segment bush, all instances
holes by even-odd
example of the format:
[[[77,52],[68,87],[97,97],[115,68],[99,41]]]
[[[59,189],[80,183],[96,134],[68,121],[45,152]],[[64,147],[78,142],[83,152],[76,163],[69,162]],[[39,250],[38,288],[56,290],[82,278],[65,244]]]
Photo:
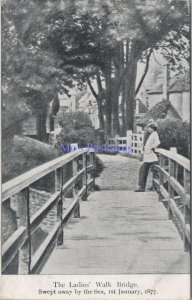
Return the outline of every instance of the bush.
[[[94,144],[95,137],[95,133],[94,128],[90,119],[87,114],[86,114],[82,112],[75,112],[73,113],[67,113],[60,117],[59,122],[62,128],[62,130],[58,138],[57,144],[60,146],[59,144],[63,144],[78,143],[80,146],[85,147],[89,144]]]
[[[169,150],[171,146],[172,147],[176,147],[178,153],[188,158],[190,158],[190,127],[189,123],[185,122],[180,121],[182,120],[176,119],[167,118],[165,119],[161,119],[157,120],[158,126],[158,132],[160,139],[161,142],[160,147]]]
[[[58,157],[58,152],[52,146],[36,140],[23,136],[16,136],[12,139],[9,139],[3,150],[2,156],[3,160],[2,177],[2,181],[3,183],[16,177],[36,167],[57,157]]]
[[[187,122],[182,122],[178,127],[177,131],[176,140],[176,148],[177,146],[178,153],[190,159],[191,152],[190,143],[190,124]]]
[[[171,147],[176,147],[176,139],[178,123],[180,122],[179,120],[171,119],[163,119],[165,120],[160,119],[158,121],[157,119],[158,127],[158,132],[160,139],[161,143],[160,147],[169,150],[170,148]]]

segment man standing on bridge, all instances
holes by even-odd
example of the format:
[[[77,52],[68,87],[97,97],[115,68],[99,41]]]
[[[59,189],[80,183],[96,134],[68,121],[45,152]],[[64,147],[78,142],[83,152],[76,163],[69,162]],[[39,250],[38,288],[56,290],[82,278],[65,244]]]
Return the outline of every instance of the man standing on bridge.
[[[139,172],[139,188],[134,192],[143,192],[145,191],[147,179],[150,167],[155,163],[159,162],[158,161],[157,155],[155,153],[155,148],[157,148],[159,146],[160,142],[159,137],[157,131],[157,124],[154,122],[152,122],[148,124],[147,128],[149,135],[145,143],[144,150],[143,164],[142,165]]]

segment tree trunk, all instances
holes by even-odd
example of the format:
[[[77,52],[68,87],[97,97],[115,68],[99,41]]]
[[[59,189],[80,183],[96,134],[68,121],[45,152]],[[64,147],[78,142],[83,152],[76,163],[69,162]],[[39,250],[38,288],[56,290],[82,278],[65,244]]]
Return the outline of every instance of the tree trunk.
[[[125,107],[126,91],[126,86],[124,81],[122,91],[122,100],[121,105],[122,121],[122,128],[121,133],[124,137],[126,134],[126,124],[125,111]]]
[[[106,62],[104,70],[105,83],[106,87],[105,104],[106,102],[105,106],[106,122],[106,126],[105,130],[107,135],[109,135],[111,134],[112,116],[112,103],[111,99],[112,95],[111,90],[112,86],[111,77],[111,59],[109,55],[106,55]]]
[[[110,82],[109,73],[106,78],[106,103],[105,107],[106,119],[106,134],[109,135],[111,134],[112,116],[112,112],[111,101],[110,84]]]
[[[47,111],[46,109],[42,109],[38,111],[37,110],[36,117],[36,124],[37,136],[38,140],[42,141],[43,142],[47,142],[47,138],[46,125],[47,115]]]
[[[113,118],[112,119],[113,133],[114,137],[116,134],[120,134],[120,130],[119,115],[119,92],[114,89],[112,95],[112,111],[113,115],[112,113]]]
[[[100,127],[102,129],[104,129],[105,124],[104,123],[104,118],[102,102],[103,102],[103,89],[101,83],[101,81],[99,73],[97,73],[97,79],[98,91],[98,95],[94,89],[90,80],[88,76],[87,78],[87,82],[91,91],[97,102],[98,110],[98,115]]]
[[[100,128],[103,129],[104,129],[105,126],[104,121],[103,104],[103,97],[104,99],[103,94],[104,96],[103,91],[103,89],[100,76],[99,70],[98,70],[97,74],[97,78],[98,94],[97,100],[98,108],[98,115],[100,124]]]
[[[50,132],[54,131],[54,117],[52,113],[50,113],[49,118],[49,122]]]
[[[116,47],[116,50],[114,54],[113,61],[114,66],[115,70],[114,75],[115,73],[115,78],[113,79],[112,90],[112,103],[113,123],[113,135],[120,134],[120,128],[119,109],[119,99],[122,88],[122,86],[121,82],[123,79],[122,77],[124,69],[124,49],[123,42],[119,42]]]
[[[102,129],[104,129],[105,126],[104,121],[103,109],[102,105],[102,102],[103,98],[102,100],[102,95],[99,94],[98,97],[97,101],[98,107],[98,115],[100,127]]]
[[[127,67],[128,63],[129,51],[129,42],[127,39],[126,43],[122,42],[121,47],[121,52],[122,68],[121,73],[125,72],[124,71],[124,68]],[[123,77],[122,92],[121,110],[122,116],[122,124],[121,133],[124,137],[126,135],[125,112],[125,81]]]
[[[146,59],[146,64],[144,72],[137,87],[135,92],[135,96],[137,95],[140,89],[147,74],[149,67],[149,65],[150,57],[153,51],[153,48],[150,48],[149,52]]]
[[[134,124],[135,102],[136,79],[137,71],[137,63],[140,58],[142,51],[141,46],[140,44],[133,41],[127,41],[126,46],[126,67],[124,72],[125,76],[122,78],[124,79],[123,84],[124,88],[123,89],[123,100],[125,103],[125,131],[134,129]]]
[[[129,71],[126,77],[125,82],[125,94],[126,100],[126,130],[133,130],[134,128],[134,120],[135,102],[135,86],[136,82],[137,66],[137,59],[134,58],[133,60],[129,62]]]

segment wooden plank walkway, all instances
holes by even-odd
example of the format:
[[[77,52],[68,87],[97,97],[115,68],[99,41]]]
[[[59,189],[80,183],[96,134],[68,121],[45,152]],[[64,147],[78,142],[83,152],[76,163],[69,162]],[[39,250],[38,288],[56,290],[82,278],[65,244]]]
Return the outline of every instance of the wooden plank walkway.
[[[113,158],[106,158],[108,166],[97,181],[100,185],[101,190],[91,194],[86,202],[81,202],[81,218],[71,220],[65,229],[65,236],[64,245],[55,248],[49,260],[40,274],[73,274],[77,275],[84,274],[127,274],[182,273],[189,273],[189,254],[184,252],[182,240],[174,224],[167,217],[167,212],[162,203],[158,202],[158,195],[154,192],[136,193],[130,190],[106,190],[106,183],[104,180],[102,186],[102,177],[111,176],[111,182],[115,180],[108,164],[110,159],[116,160]],[[124,166],[125,160],[130,168],[127,158],[121,160]]]

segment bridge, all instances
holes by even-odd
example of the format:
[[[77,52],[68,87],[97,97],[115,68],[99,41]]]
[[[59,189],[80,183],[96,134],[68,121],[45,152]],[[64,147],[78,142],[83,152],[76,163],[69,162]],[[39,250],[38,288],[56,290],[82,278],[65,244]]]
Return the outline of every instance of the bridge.
[[[65,155],[32,170],[4,184],[2,190],[3,235],[2,262],[3,274],[122,274],[189,273],[190,223],[190,165],[189,160],[175,153],[158,148],[159,163],[156,167],[155,177],[150,179],[155,190],[142,193],[135,193],[139,168],[141,163],[135,159],[118,155],[97,155],[103,162],[104,168],[100,176],[94,177],[95,157],[95,152],[85,149],[81,152],[77,151]],[[43,186],[49,186],[49,191],[44,191]]]

